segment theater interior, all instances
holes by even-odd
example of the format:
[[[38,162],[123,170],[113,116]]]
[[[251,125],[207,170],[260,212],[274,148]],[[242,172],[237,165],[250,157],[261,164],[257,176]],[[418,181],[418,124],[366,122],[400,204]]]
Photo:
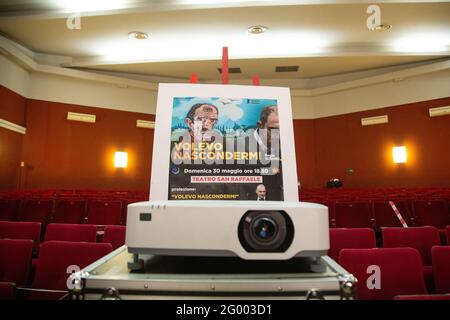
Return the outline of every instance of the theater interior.
[[[329,257],[358,279],[358,300],[450,300],[450,3],[446,1],[291,1],[73,0],[5,0],[0,2],[0,300],[55,300],[67,297],[68,266],[75,265],[82,269],[123,246],[127,236],[127,206],[132,203],[151,200],[152,166],[164,141],[155,140],[159,83],[282,87],[289,88],[296,164],[290,168],[283,166],[284,173],[295,172],[298,183],[298,201],[322,204],[328,208]],[[372,264],[380,267],[382,288],[369,286]]]

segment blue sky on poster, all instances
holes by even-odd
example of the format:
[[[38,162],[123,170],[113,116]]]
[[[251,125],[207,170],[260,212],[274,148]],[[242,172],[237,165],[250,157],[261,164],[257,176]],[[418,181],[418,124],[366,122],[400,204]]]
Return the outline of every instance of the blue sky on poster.
[[[219,111],[219,120],[215,127],[227,126],[228,127],[232,124],[236,123],[240,126],[254,127],[259,119],[261,110],[267,106],[277,106],[277,99],[266,99],[228,98],[208,97],[204,98],[200,97],[175,97],[173,100],[172,127],[183,124],[187,113],[192,106],[197,103],[209,103],[215,105]]]

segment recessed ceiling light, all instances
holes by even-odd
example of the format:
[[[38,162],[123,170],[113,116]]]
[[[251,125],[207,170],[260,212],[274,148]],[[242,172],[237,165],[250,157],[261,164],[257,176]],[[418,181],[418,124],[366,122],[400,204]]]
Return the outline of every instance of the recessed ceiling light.
[[[249,27],[247,31],[252,34],[261,34],[267,31],[268,29],[267,27],[259,25],[255,25],[257,26],[253,26]]]
[[[129,38],[135,40],[144,40],[148,38],[148,34],[144,33],[145,32],[134,31],[132,33],[131,31],[128,35]]]
[[[380,25],[370,28],[370,32],[371,31],[381,32],[389,30],[392,26],[388,24],[380,24]]]

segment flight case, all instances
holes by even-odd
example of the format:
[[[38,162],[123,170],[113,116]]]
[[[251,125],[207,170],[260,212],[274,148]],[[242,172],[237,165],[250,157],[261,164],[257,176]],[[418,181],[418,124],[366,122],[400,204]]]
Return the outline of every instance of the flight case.
[[[131,271],[128,267],[128,262],[134,258],[124,245],[101,259],[72,275],[73,288],[66,299],[84,299],[88,300],[109,299],[131,299],[135,300],[146,299],[229,299],[352,299],[356,298],[357,280],[328,256],[323,256],[319,262],[313,262],[308,258],[294,258],[287,261],[255,261],[236,258],[161,256],[142,255],[145,270],[139,272]]]

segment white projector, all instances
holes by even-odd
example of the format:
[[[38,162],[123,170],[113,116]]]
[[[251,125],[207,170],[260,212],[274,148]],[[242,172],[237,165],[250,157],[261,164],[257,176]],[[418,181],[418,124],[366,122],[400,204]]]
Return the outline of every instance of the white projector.
[[[150,201],[130,204],[128,208],[127,219],[126,243],[129,252],[134,254],[134,259],[137,264],[139,254],[190,256],[212,256],[229,257],[236,256],[248,260],[287,260],[294,257],[319,257],[327,254],[329,243],[328,208],[319,204],[299,202],[256,201]]]

